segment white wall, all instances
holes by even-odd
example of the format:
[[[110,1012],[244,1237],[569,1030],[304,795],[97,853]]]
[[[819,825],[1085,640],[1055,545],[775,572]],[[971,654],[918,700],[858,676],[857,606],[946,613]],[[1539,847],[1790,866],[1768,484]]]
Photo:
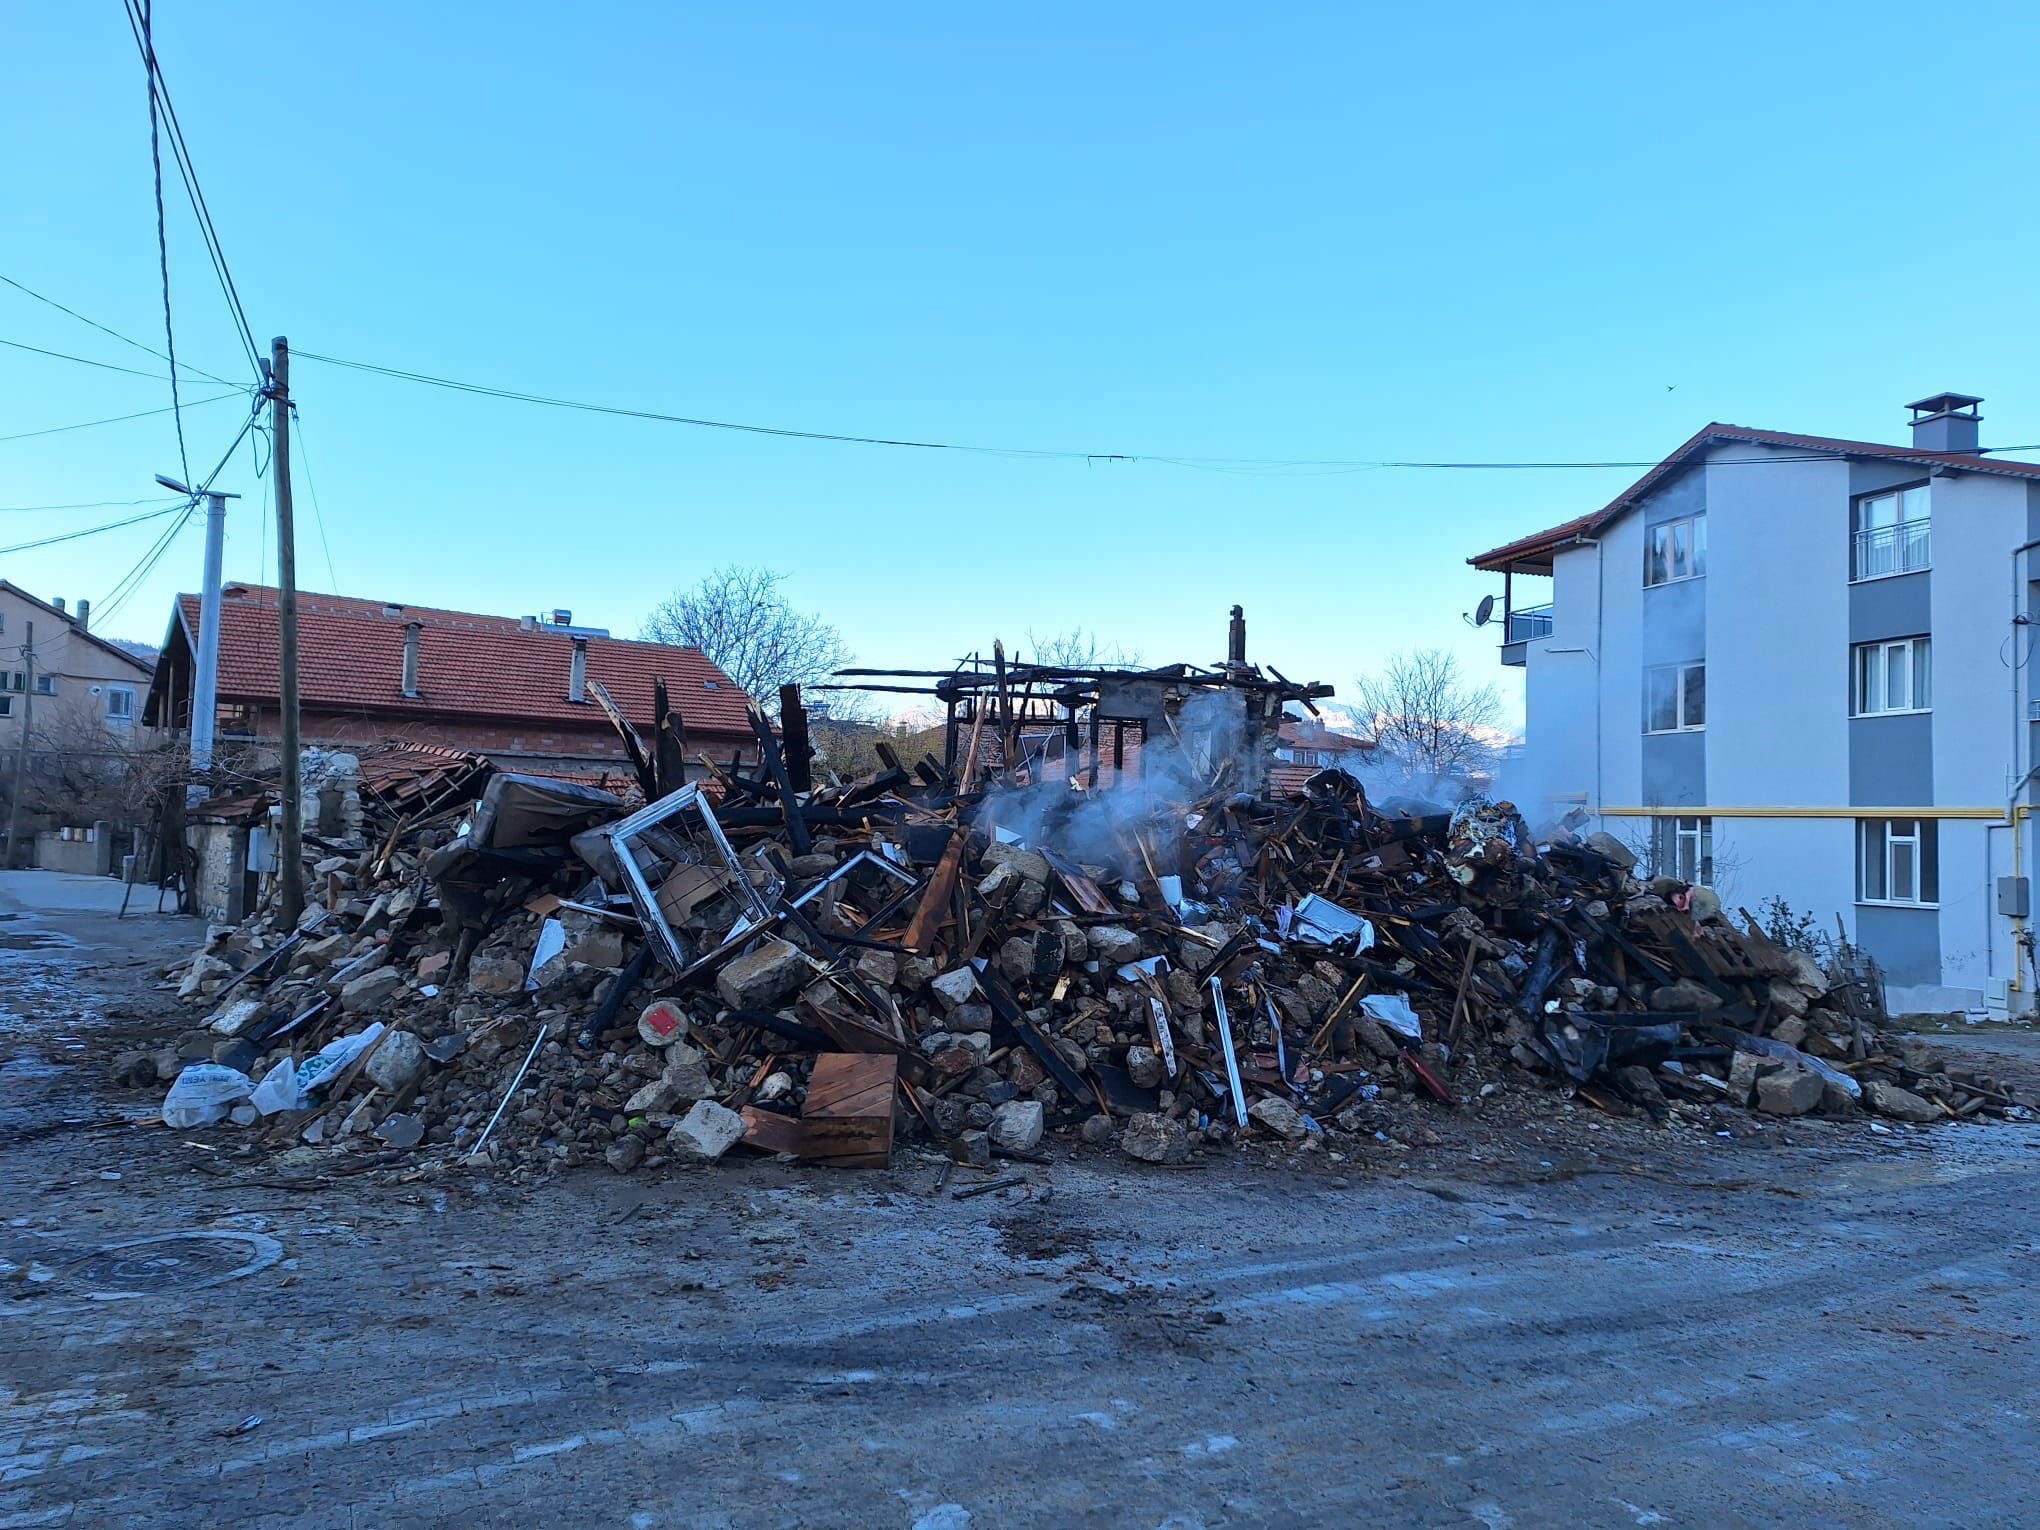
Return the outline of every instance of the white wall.
[[[1600,643],[1597,621],[1598,548],[1587,546],[1562,552],[1554,561],[1553,588],[1554,625],[1551,635],[1525,644],[1526,728],[1523,764],[1503,781],[1503,789],[1533,822],[1540,822],[1555,805],[1560,814],[1577,804],[1562,799],[1581,799],[1595,806],[1596,728],[1596,664]]]

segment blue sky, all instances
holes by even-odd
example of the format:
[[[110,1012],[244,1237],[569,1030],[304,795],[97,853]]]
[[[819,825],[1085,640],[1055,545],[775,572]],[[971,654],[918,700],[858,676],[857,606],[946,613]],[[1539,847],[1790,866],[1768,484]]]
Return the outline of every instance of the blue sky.
[[[558,607],[628,635],[658,598],[728,560],[782,569],[795,599],[835,620],[861,661],[921,666],[1081,624],[1157,660],[1221,658],[1228,606],[1246,605],[1253,656],[1344,687],[1393,648],[1438,644],[1507,682],[1460,614],[1495,586],[1465,556],[1605,502],[1633,473],[1191,468],[1154,459],[1656,459],[1707,420],[1898,440],[1907,399],[1948,388],[1985,394],[1988,443],[2040,442],[2040,366],[2033,343],[2038,12],[2018,5],[1280,7],[1256,16],[1220,5],[773,7],[356,4],[273,8],[158,0],[157,45],[252,325],[296,348],[573,398],[817,430],[1140,456],[1113,464],[831,445],[679,429],[466,397],[299,361],[301,584],[509,614]],[[0,98],[0,272],[154,346],[162,339],[142,70],[117,4],[17,7]],[[0,445],[0,506],[142,499],[177,456],[167,415]],[[167,385],[0,348],[0,436],[163,405]],[[180,355],[237,382],[247,370],[174,181],[169,240]],[[0,559],[0,574],[39,593],[104,600],[161,528],[152,524]],[[160,372],[151,359],[0,286],[0,337]],[[200,566],[196,524],[102,630],[153,641]],[[267,578],[274,555],[248,450],[220,482],[237,492],[227,574]],[[0,546],[134,512],[111,509],[0,514]],[[231,401],[186,417],[193,468],[216,457],[238,422]]]

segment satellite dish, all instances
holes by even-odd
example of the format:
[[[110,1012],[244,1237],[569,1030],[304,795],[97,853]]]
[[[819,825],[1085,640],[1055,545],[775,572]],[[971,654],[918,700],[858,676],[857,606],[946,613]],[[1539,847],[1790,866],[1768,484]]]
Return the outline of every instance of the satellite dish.
[[[1494,594],[1488,594],[1481,599],[1476,608],[1473,618],[1473,626],[1482,628],[1492,622],[1496,600]]]

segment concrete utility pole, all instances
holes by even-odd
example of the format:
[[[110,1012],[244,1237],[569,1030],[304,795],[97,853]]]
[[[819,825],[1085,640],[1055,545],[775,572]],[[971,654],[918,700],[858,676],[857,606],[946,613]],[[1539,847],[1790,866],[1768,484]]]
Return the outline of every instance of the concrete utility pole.
[[[6,864],[11,867],[16,859],[17,837],[26,782],[33,701],[35,691],[33,621],[26,623],[23,649],[24,675],[22,730],[15,767],[12,796],[9,811],[6,851]]]
[[[303,911],[302,858],[302,797],[296,577],[289,444],[288,346],[286,337],[273,338],[269,395],[272,405],[273,460],[278,538],[280,703],[282,766],[282,823],[278,859],[283,923],[293,927]]]
[[[226,501],[239,495],[206,490],[208,506],[199,631],[197,640],[190,737],[190,766],[194,776],[210,772],[215,742],[223,549]],[[197,492],[175,479],[159,474],[155,481],[173,491],[196,497]],[[187,801],[196,802],[209,793],[209,788],[194,784],[187,792]]]

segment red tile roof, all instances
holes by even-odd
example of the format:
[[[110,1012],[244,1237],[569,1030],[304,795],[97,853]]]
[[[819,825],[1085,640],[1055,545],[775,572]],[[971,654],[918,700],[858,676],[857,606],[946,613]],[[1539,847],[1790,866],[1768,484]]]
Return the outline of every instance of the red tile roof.
[[[541,722],[607,730],[607,716],[593,699],[577,704],[566,699],[574,640],[567,632],[545,627],[524,631],[518,619],[306,592],[299,592],[300,689],[302,706],[425,718],[446,717]],[[605,686],[618,705],[644,732],[652,727],[652,681],[661,677],[690,734],[750,738],[746,694],[697,648],[593,636],[587,640],[586,677]],[[269,587],[227,585],[222,602],[218,692],[221,703],[274,702],[279,693],[277,592]],[[401,695],[405,628],[413,622],[421,625],[417,698]],[[186,645],[196,644],[200,597],[189,593],[178,596],[177,616]]]
[[[1600,510],[1467,559],[1473,567],[1497,572],[1513,566],[1519,571],[1550,573],[1551,556],[1562,546],[1605,525],[1702,453],[1715,445],[1731,442],[1801,450],[1821,455],[1865,457],[1995,475],[2040,479],[2040,463],[1998,459],[1966,453],[1924,451],[1885,444],[1750,428],[1717,422],[1707,425]]]

